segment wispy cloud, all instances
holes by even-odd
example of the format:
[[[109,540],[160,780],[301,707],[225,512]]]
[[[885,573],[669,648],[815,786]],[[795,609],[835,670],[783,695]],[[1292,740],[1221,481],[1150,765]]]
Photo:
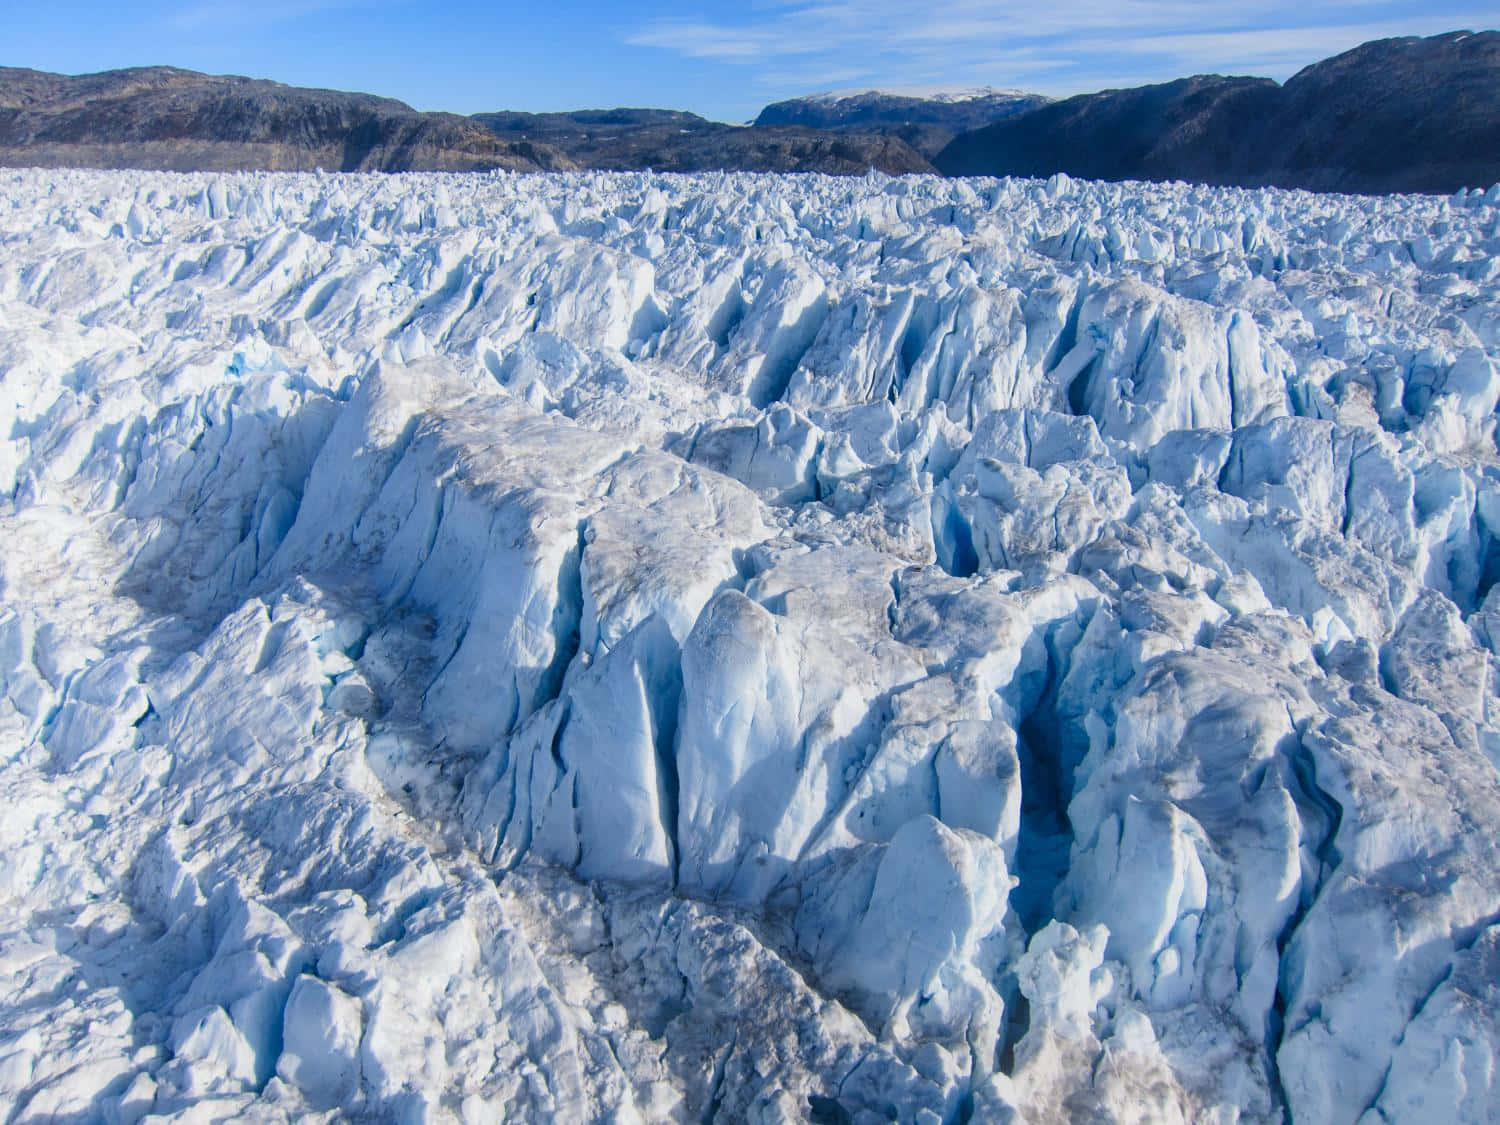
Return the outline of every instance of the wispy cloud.
[[[1066,93],[1207,71],[1288,75],[1303,65],[1373,38],[1494,25],[1495,14],[1466,0],[1300,0],[1246,0],[1228,5],[1210,5],[1198,0],[960,0],[929,0],[919,11],[903,0],[760,0],[734,19],[659,20],[638,28],[627,40],[633,45],[746,68],[757,88],[789,93],[861,82],[908,86],[988,84],[1024,86],[1041,92]]]

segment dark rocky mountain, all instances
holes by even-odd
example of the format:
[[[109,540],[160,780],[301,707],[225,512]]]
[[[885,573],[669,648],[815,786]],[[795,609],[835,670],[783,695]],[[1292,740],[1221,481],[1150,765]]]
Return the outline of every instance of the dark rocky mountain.
[[[764,108],[754,123],[758,126],[793,126],[842,132],[862,132],[897,136],[929,159],[943,149],[954,137],[1047,104],[1051,99],[1021,92],[984,89],[957,95],[918,97],[875,90],[844,94],[821,94],[778,102]]]
[[[579,166],[606,170],[815,172],[861,175],[872,168],[891,174],[934,172],[928,160],[899,138],[874,132],[837,132],[797,127],[736,126],[711,121],[690,113],[650,109],[617,109],[535,114],[512,112],[480,114],[472,118],[513,144],[533,140],[560,151]]]
[[[1448,191],[1500,182],[1500,31],[1375,41],[1304,69],[1281,86],[1267,79],[1202,76],[1160,85],[1080,96],[1054,103],[958,137],[933,160],[948,175],[1049,175],[1057,171],[1094,179],[1186,180],[1220,185],[1269,186],[1363,193]]]
[[[1242,167],[1244,177],[1326,191],[1446,191],[1500,182],[1500,30],[1479,33],[1457,32],[1425,39],[1395,39],[1367,44],[1303,70],[1285,84],[1276,116],[1263,122],[1255,150],[1259,159]]]
[[[312,170],[374,171],[427,170],[554,170],[574,167],[566,157],[540,143],[502,139],[470,119],[452,114],[421,113],[398,101],[367,95],[291,87],[267,81],[204,74],[164,67],[150,67],[74,77],[0,67],[0,166],[75,166],[180,170]]]

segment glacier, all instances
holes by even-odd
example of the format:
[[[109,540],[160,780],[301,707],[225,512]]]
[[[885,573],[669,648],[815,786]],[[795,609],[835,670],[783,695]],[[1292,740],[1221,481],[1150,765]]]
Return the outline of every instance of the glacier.
[[[1379,199],[1145,184],[723,175],[197,175],[19,171],[0,174],[0,1104],[6,1122],[179,1120],[1030,1122],[1479,1122],[1500,1119],[1500,455],[1500,191]]]

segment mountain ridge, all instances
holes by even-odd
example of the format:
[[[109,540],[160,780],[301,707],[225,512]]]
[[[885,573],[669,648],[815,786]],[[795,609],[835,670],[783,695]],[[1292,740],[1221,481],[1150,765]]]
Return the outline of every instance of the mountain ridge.
[[[1061,172],[1086,179],[1184,181],[1220,186],[1275,187],[1360,193],[1447,192],[1500,180],[1500,31],[1461,32],[1373,41],[1306,67],[1282,84],[1268,78],[1203,75],[1055,100],[1005,89],[929,91],[925,97],[894,89],[834,91],[771,103],[749,125],[732,125],[680,110],[628,107],[541,113],[502,111],[465,115],[420,111],[397,99],[155,66],[70,76],[20,68],[0,68],[0,166],[83,167],[180,171],[294,170],[383,171],[717,171],[1049,176]]]
[[[682,111],[630,108],[545,113],[503,112],[475,114],[472,118],[511,144],[537,140],[560,151],[581,167],[612,171],[692,172],[722,170],[749,171],[815,171],[839,174],[862,174],[873,168],[890,174],[935,173],[928,156],[898,136],[872,131],[830,131],[796,126],[730,125]]]

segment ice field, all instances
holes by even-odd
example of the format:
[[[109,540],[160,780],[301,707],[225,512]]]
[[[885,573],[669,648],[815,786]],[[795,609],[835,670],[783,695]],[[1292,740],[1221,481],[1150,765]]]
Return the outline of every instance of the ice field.
[[[746,1121],[1479,1123],[1500,1117],[1500,457],[1500,192],[1380,199],[1150,185],[793,176],[252,176],[3,171],[0,183],[0,1121]]]

